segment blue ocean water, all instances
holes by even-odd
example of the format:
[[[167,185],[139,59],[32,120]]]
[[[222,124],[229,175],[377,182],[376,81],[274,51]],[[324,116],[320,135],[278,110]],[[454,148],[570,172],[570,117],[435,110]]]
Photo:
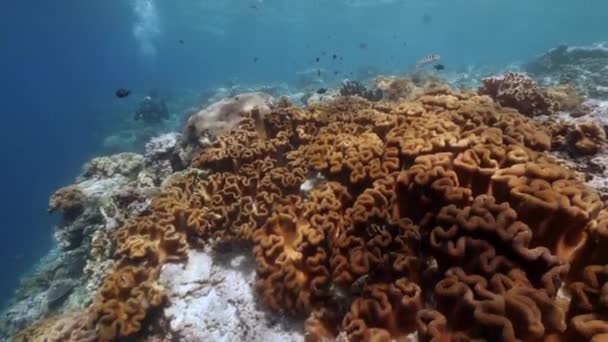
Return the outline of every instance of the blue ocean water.
[[[397,73],[408,69],[422,56],[437,52],[449,68],[464,68],[469,65],[498,67],[526,60],[559,44],[583,45],[608,39],[608,27],[605,22],[608,2],[600,0],[554,0],[550,1],[498,0],[437,0],[433,1],[389,0],[318,0],[298,1],[276,0],[252,1],[161,0],[87,1],[78,0],[44,1],[2,1],[0,9],[0,93],[2,164],[0,175],[3,246],[0,250],[0,261],[3,273],[0,289],[0,300],[7,300],[23,274],[53,247],[52,232],[57,219],[46,212],[49,195],[56,189],[72,182],[84,162],[103,152],[102,140],[111,130],[132,117],[135,100],[154,88],[173,94],[202,90],[232,82],[257,84],[296,81],[300,71],[319,67],[344,74],[363,68],[373,68],[386,73]],[[122,101],[113,96],[117,87],[127,87],[133,91],[133,99]],[[342,59],[330,58],[333,53]]]

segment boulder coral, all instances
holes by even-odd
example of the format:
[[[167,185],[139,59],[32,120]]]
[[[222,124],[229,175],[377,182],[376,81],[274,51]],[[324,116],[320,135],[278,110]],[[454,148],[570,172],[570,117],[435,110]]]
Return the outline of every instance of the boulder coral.
[[[86,179],[90,179],[92,178],[99,179],[112,177],[116,175],[121,175],[129,178],[138,174],[144,168],[144,158],[140,155],[133,153],[121,153],[119,154],[95,158],[85,164],[83,168],[84,169],[81,178]]]
[[[67,221],[72,221],[77,217],[84,212],[85,196],[80,189],[74,186],[67,186],[56,191],[50,198],[48,208],[49,214],[57,211],[61,214],[62,218]]]
[[[213,136],[219,135],[223,130],[231,128],[240,120],[240,116],[242,112],[248,112],[256,108],[263,114],[269,112],[274,100],[272,97],[263,93],[253,92],[255,93],[246,93],[223,99],[209,106],[189,117],[184,129],[183,136],[184,142],[196,144],[203,134],[207,133]]]
[[[500,107],[490,97],[435,88],[411,101],[372,103],[354,96],[305,108],[281,105],[262,116],[255,110],[242,114],[239,123],[219,135],[216,141],[193,158],[192,167],[210,170],[206,176],[187,172],[171,181],[140,216],[126,223],[115,235],[115,264],[85,316],[87,321],[73,326],[86,336],[93,331],[100,342],[144,333],[147,318],[167,300],[158,281],[161,265],[187,259],[187,250],[214,241],[248,241],[253,247],[258,278],[255,286],[263,303],[272,310],[306,318],[306,340],[389,341],[403,339],[415,332],[422,341],[477,340],[586,340],[606,337],[608,322],[605,291],[608,231],[608,210],[597,194],[585,186],[571,171],[546,154],[553,140],[549,130],[516,111]],[[49,324],[26,329],[21,336],[40,336],[39,329],[49,329]],[[561,300],[564,290],[573,294],[570,304]],[[306,180],[322,179],[305,192]]]
[[[533,80],[524,74],[511,72],[504,75],[487,78],[483,80],[483,84],[479,89],[479,93],[488,95],[501,105],[507,107],[511,107],[516,109],[523,114],[528,116],[549,115],[553,114],[559,109],[559,105],[551,96],[547,90],[541,87]]]

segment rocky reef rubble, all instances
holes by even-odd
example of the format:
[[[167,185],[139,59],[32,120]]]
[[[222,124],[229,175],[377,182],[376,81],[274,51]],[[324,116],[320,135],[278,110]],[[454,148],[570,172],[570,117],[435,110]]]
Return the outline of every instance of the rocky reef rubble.
[[[170,160],[179,135],[169,134],[151,140],[146,146],[146,156],[128,153],[95,158],[84,165],[82,173],[73,184],[57,190],[49,199],[49,212],[57,212],[61,216],[54,233],[56,247],[39,263],[37,267],[23,278],[13,300],[2,313],[0,321],[0,339],[6,339],[33,322],[58,313],[81,309],[89,304],[108,270],[112,267],[113,243],[112,234],[131,217],[136,216],[147,208],[150,198],[159,192],[160,182],[173,172],[170,165]]]
[[[356,80],[346,80],[342,82],[339,92],[341,96],[359,96],[369,101],[375,102],[381,100],[383,96],[382,90],[378,88],[374,88],[368,89],[360,82]]]
[[[584,94],[591,98],[602,99],[608,99],[608,43],[603,42],[588,46],[570,46],[562,45],[552,49],[534,59],[523,67],[526,71],[546,84],[571,84],[582,90]]]
[[[583,102],[582,106],[586,109],[582,112],[577,110],[560,112],[558,116],[538,120],[543,123],[553,131],[554,137],[552,149],[552,153],[581,174],[588,184],[600,194],[604,200],[608,200],[608,142],[607,138],[608,128],[608,101],[591,99]]]
[[[153,138],[145,145],[145,150],[144,155],[145,167],[154,178],[155,184],[158,184],[172,173],[183,168],[183,163],[180,156],[181,149],[179,143],[181,139],[181,134],[174,132],[169,132]]]

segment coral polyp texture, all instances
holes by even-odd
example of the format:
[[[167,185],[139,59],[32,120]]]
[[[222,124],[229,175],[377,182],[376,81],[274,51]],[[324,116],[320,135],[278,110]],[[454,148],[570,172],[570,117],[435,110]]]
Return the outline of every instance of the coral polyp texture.
[[[263,304],[271,310],[303,318],[307,342],[345,338],[351,341],[386,341],[417,336],[422,341],[478,340],[499,341],[584,340],[605,338],[608,333],[608,312],[606,305],[608,211],[597,194],[585,186],[575,173],[544,152],[552,145],[551,131],[512,109],[499,107],[489,96],[452,91],[440,86],[420,95],[416,100],[372,103],[357,97],[347,97],[301,109],[282,103],[263,115],[256,110],[244,113],[236,126],[219,134],[215,142],[193,158],[192,167],[208,170],[208,174],[188,172],[174,177],[141,215],[127,222],[114,236],[114,265],[81,321],[64,324],[65,316],[34,325],[19,334],[23,342],[61,329],[61,336],[92,336],[101,342],[129,336],[143,339],[150,329],[145,329],[169,299],[158,279],[164,264],[184,262],[190,251],[212,243],[248,242],[254,257],[257,276],[255,287]],[[551,105],[537,99],[526,115],[551,110]]]
[[[545,115],[550,115],[555,113],[559,108],[559,104],[555,101],[547,90],[539,86],[535,81],[524,74],[511,72],[504,75],[487,78],[483,80],[483,83],[478,92],[491,96],[498,103],[503,106],[515,108],[523,114],[530,116]]]

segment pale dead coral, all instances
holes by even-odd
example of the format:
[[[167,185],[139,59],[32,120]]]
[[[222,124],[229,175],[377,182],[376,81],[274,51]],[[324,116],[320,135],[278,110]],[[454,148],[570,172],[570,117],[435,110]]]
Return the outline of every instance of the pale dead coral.
[[[117,175],[121,175],[129,178],[138,174],[144,168],[144,157],[140,155],[132,153],[121,153],[114,155],[95,158],[87,163],[83,166],[84,171],[81,177],[85,179],[96,178],[109,178]]]
[[[274,100],[271,96],[263,93],[244,93],[217,102],[191,116],[186,123],[183,135],[184,142],[191,144],[197,144],[206,132],[212,136],[217,136],[222,132],[235,126],[241,118],[241,114],[250,112],[256,108],[262,116],[269,112]]]
[[[180,157],[181,147],[179,143],[181,139],[181,134],[173,132],[172,133],[168,133],[152,138],[145,146],[145,151],[144,155],[146,168],[151,170],[151,172],[155,177],[155,181],[157,182],[167,177],[173,172],[183,168],[183,162]]]
[[[376,87],[382,90],[384,99],[391,101],[397,101],[402,100],[411,101],[421,93],[421,89],[415,85],[411,79],[392,76],[383,76],[376,78],[375,83]]]
[[[560,85],[547,88],[547,92],[549,96],[556,102],[557,106],[557,110],[571,112],[583,109],[581,107],[585,99],[575,87],[571,85]]]

